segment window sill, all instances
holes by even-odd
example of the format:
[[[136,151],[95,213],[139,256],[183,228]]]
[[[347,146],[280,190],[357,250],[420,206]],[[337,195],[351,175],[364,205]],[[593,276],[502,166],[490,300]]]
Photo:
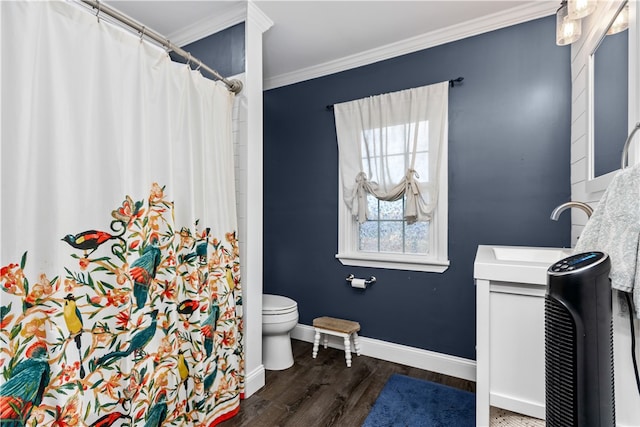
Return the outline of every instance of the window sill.
[[[442,273],[447,270],[450,264],[449,260],[441,260],[427,259],[420,257],[416,257],[388,254],[349,254],[339,253],[334,256],[344,265],[391,269]]]

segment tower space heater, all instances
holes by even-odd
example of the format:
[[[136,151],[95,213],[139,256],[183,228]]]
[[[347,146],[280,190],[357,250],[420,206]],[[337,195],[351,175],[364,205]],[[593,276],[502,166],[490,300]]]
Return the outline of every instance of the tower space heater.
[[[615,425],[612,319],[612,292],[609,278],[610,260],[607,254],[600,252],[587,252],[568,257],[553,264],[547,271],[547,290],[545,298],[545,406],[547,427],[589,427],[593,426],[610,427]]]

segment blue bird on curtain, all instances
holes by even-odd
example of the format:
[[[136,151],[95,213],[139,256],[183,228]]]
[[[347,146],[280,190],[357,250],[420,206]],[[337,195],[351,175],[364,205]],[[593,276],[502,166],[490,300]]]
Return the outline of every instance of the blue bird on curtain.
[[[143,308],[147,300],[150,284],[155,278],[158,267],[161,261],[161,252],[157,245],[157,241],[153,241],[152,244],[145,247],[140,257],[132,263],[130,270],[131,277],[134,281],[134,285],[133,289],[136,302],[137,309]]]
[[[39,341],[30,346],[25,353],[27,358],[19,362],[11,371],[8,380],[0,386],[0,424],[4,427],[23,427],[33,408],[39,406],[42,401],[45,388],[50,383],[50,369],[47,357],[48,353],[46,344]]]
[[[110,352],[97,359],[93,366],[94,370],[98,365],[103,365],[112,360],[126,357],[135,352],[140,352],[152,339],[156,332],[157,322],[158,310],[154,310],[150,314],[152,321],[150,325],[144,329],[134,334],[130,340],[129,345],[126,350]]]
[[[203,325],[201,331],[204,337],[204,346],[208,357],[212,355],[213,351],[214,333],[216,329],[216,325],[219,318],[220,312],[219,306],[212,301],[211,308],[208,317],[203,321]]]
[[[156,403],[151,407],[147,415],[146,420],[144,427],[160,427],[166,418],[168,410],[166,398],[166,393],[163,389],[159,394],[156,399]]]

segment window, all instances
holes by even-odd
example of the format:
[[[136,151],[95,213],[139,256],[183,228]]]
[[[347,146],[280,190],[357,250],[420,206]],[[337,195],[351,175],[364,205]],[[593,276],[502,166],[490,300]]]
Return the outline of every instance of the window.
[[[424,254],[429,254],[428,236],[429,228],[429,222],[417,222],[409,225],[404,219],[404,199],[393,202],[380,201],[369,194],[367,199],[371,216],[365,223],[358,225],[358,250],[362,252],[377,253]]]
[[[356,105],[360,100],[335,106],[340,156],[339,229],[337,258],[345,265],[437,272],[444,272],[449,264],[447,252],[447,131],[446,110],[416,120],[416,114],[397,114],[402,111],[410,113],[416,102],[411,95],[411,108],[403,108],[393,104],[391,117],[385,118],[384,106],[380,107],[374,102],[373,113],[361,105]],[[355,118],[360,123],[345,132],[344,125]],[[353,114],[344,111],[345,104],[348,110],[355,106]],[[407,98],[406,91],[402,91],[403,99]],[[374,118],[368,122],[363,119]]]

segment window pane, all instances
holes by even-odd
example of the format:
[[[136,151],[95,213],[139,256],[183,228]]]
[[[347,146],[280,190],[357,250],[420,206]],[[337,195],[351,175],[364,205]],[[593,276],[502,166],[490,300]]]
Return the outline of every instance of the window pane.
[[[368,221],[359,226],[359,251],[378,252],[378,221]]]
[[[394,126],[386,128],[387,145],[386,155],[396,155],[400,154],[403,155],[407,152],[406,145],[408,141],[405,135],[405,126]]]
[[[429,159],[428,152],[420,152],[416,154],[415,169],[418,173],[420,177],[418,181],[425,182],[429,181],[429,162],[428,164]]]
[[[402,253],[403,249],[403,234],[402,230],[403,226],[403,222],[399,221],[380,221],[380,252],[391,252]]]
[[[429,249],[428,246],[429,230],[430,222],[417,222],[413,224],[405,226],[405,253],[423,254],[427,254]]]
[[[428,150],[428,146],[429,136],[428,134],[429,130],[428,121],[421,121],[418,125],[418,145],[417,147],[418,151]]]
[[[402,220],[404,216],[403,215],[403,199],[392,202],[380,201],[380,219],[385,219]]]
[[[389,179],[392,181],[388,184],[396,183],[400,182],[405,175],[408,168],[408,164],[405,160],[405,155],[403,154],[401,155],[387,156],[387,168]]]
[[[367,194],[367,204],[369,212],[369,216],[368,219],[371,220],[377,220],[379,215],[378,200],[372,195],[368,193]]]

